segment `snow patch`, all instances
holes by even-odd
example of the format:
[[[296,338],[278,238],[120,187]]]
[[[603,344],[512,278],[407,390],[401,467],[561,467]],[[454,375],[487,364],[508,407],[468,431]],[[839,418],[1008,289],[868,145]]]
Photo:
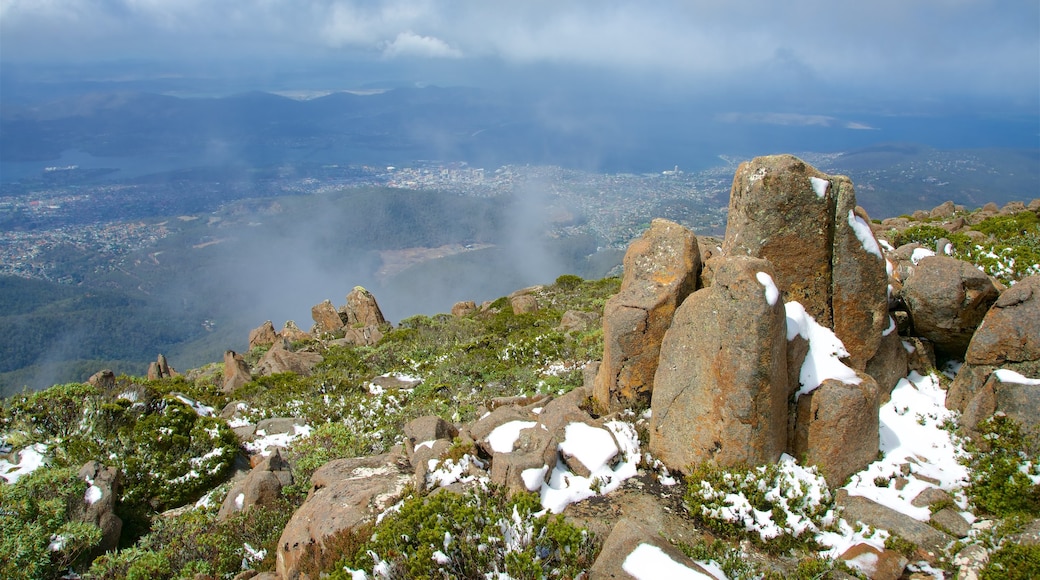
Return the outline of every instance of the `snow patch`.
[[[565,429],[565,440],[559,444],[559,450],[568,456],[574,457],[584,465],[593,473],[607,466],[609,461],[615,457],[619,451],[610,433],[604,429],[576,422],[567,425]]]
[[[636,475],[641,456],[639,449],[638,435],[632,424],[620,421],[610,421],[603,425],[617,444],[615,451],[620,451],[621,459],[616,466],[612,467],[605,463],[595,470],[589,465],[591,472],[589,477],[582,477],[568,470],[564,462],[558,462],[550,475],[549,481],[541,486],[541,505],[551,512],[560,513],[568,505],[595,495],[608,493],[618,488],[626,480]],[[590,437],[583,429],[571,430],[575,423],[567,426],[567,438],[560,444],[561,448],[566,444],[570,449],[575,449],[575,444],[569,441],[573,434],[579,440],[603,441],[601,436]],[[580,451],[579,457],[588,453],[590,462],[593,457],[602,457],[604,449]]]
[[[657,580],[664,578],[679,580],[716,580],[711,576],[707,575],[676,562],[657,546],[641,543],[627,556],[622,566],[623,570],[639,580]]]
[[[842,363],[840,359],[849,355],[842,343],[831,330],[816,323],[815,319],[807,313],[800,303],[793,301],[785,304],[787,320],[787,340],[793,340],[797,335],[809,341],[809,348],[800,371],[799,380],[801,386],[797,392],[796,397],[813,392],[824,380],[835,379],[847,384],[859,384],[861,380],[854,370]]]
[[[779,298],[780,293],[771,276],[764,272],[756,272],[756,278],[764,287],[765,298],[770,306],[774,306]]]
[[[513,447],[520,434],[523,429],[534,427],[537,423],[533,421],[520,421],[518,420],[505,423],[497,427],[489,434],[487,439],[494,452],[499,453],[509,453],[513,451]]]
[[[936,255],[935,252],[925,248],[917,248],[912,251],[911,257],[911,261],[915,266],[923,259],[927,257],[931,257]]]
[[[13,464],[6,460],[0,460],[0,476],[10,484],[16,483],[19,478],[29,474],[46,464],[45,452],[47,448],[45,444],[37,443],[18,452],[19,463]]]
[[[860,217],[855,215],[854,210],[849,210],[848,217],[848,222],[857,237],[865,250],[879,258],[884,259],[881,250],[867,222]]]
[[[830,181],[815,177],[810,177],[811,186],[813,190],[819,198],[824,199],[830,184]]]
[[[88,488],[85,493],[84,501],[89,505],[92,505],[98,501],[103,498],[103,492],[101,488],[97,486],[92,483]]]
[[[1040,385],[1040,379],[1033,379],[1026,377],[1015,371],[1007,369],[1000,369],[993,372],[994,375],[1003,383],[1012,383],[1029,386],[1035,386]]]

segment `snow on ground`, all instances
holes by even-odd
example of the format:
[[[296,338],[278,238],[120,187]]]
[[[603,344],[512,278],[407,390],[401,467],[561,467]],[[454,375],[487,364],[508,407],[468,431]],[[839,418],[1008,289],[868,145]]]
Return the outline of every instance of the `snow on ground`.
[[[548,482],[541,485],[540,493],[542,506],[552,512],[559,513],[569,504],[597,495],[608,493],[618,488],[626,480],[636,475],[641,456],[637,434],[633,425],[620,421],[608,421],[604,426],[614,437],[608,444],[615,449],[608,449],[606,439],[598,435],[591,436],[584,428],[573,428],[575,423],[568,425],[565,440],[559,447],[572,450],[591,471],[590,477],[582,477],[570,471],[564,462],[558,462],[551,474]],[[613,468],[606,462],[596,466],[599,457],[621,453],[621,460]],[[590,429],[600,429],[585,425]]]
[[[957,459],[964,453],[950,432],[942,428],[945,421],[952,420],[955,413],[945,408],[946,392],[941,388],[936,377],[911,373],[909,377],[900,381],[892,392],[891,400],[880,408],[880,449],[884,457],[868,466],[865,470],[852,476],[850,483],[845,487],[851,495],[862,496],[922,521],[927,521],[930,516],[929,507],[915,507],[910,503],[920,492],[929,487],[938,487],[949,492],[957,492],[967,483],[968,471]],[[898,490],[893,479],[902,476],[903,465],[909,465],[910,474],[904,487]],[[967,506],[962,494],[952,493],[962,508]],[[938,481],[938,485],[913,477],[914,473]]]
[[[256,431],[256,437],[252,440],[244,443],[243,446],[252,454],[259,454],[264,457],[269,456],[273,448],[277,447],[288,448],[291,442],[297,439],[308,436],[312,431],[312,427],[308,425],[294,425],[291,432],[267,435],[265,431],[261,429]]]
[[[47,448],[45,444],[38,443],[25,448],[18,452],[19,461],[17,464],[13,464],[6,460],[0,459],[0,478],[6,479],[7,483],[13,484],[21,477],[30,473],[43,466],[46,462],[45,453]]]
[[[670,558],[664,551],[657,547],[646,543],[641,543],[627,556],[622,566],[623,570],[639,580],[658,580],[665,578],[680,580],[715,580],[713,577],[687,567]]]
[[[833,331],[818,324],[812,316],[808,314],[800,303],[792,301],[785,304],[787,323],[787,341],[793,340],[797,335],[809,341],[809,349],[801,369],[799,380],[801,385],[795,397],[812,392],[825,380],[833,378],[848,384],[859,384],[861,380],[854,370],[843,364],[839,358],[849,356],[841,340],[837,338]]]
[[[936,255],[935,252],[928,249],[919,247],[914,249],[911,255],[911,261],[915,266],[923,259],[927,257],[931,257]]]
[[[514,444],[519,437],[520,431],[533,427],[537,424],[535,421],[520,421],[518,420],[505,423],[495,428],[487,437],[488,441],[495,453],[508,453],[513,451]]]
[[[214,408],[209,406],[204,405],[181,394],[176,394],[173,396],[190,407],[200,416],[210,417],[214,416]]]

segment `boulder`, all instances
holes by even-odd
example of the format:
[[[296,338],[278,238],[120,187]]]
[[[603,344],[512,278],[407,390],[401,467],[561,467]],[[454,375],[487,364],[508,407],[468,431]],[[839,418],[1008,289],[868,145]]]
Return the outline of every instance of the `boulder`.
[[[1040,434],[1040,372],[1034,377],[1028,377],[1008,369],[999,369],[988,374],[981,389],[974,393],[964,407],[960,424],[970,430],[976,429],[979,423],[998,412],[1002,413],[1014,420],[1026,433]]]
[[[378,326],[366,326],[362,327],[344,327],[344,337],[337,342],[344,344],[363,346],[368,346],[376,344],[383,336],[382,328]]]
[[[649,448],[669,469],[686,471],[698,463],[711,460],[723,466],[761,464],[777,461],[787,442],[788,388],[786,316],[776,288],[770,280],[774,269],[766,260],[737,256],[726,257],[717,272],[712,286],[695,292],[680,306],[661,346],[660,362],[654,384]]]
[[[851,567],[863,573],[871,580],[897,580],[901,577],[904,570],[909,561],[905,556],[895,550],[879,549],[866,543],[860,543],[852,546],[838,557]]]
[[[387,324],[375,298],[367,289],[357,285],[346,297],[346,305],[339,312],[346,326],[359,327],[382,326]]]
[[[539,304],[535,296],[527,294],[516,296],[514,296],[509,299],[511,309],[514,315],[528,314],[535,312],[539,309]]]
[[[252,380],[249,366],[241,355],[231,350],[227,350],[224,355],[224,367],[222,391],[225,393],[230,393],[245,385]]]
[[[465,316],[477,311],[477,304],[473,301],[461,301],[453,304],[451,311],[452,316],[460,317]]]
[[[261,376],[290,372],[304,376],[309,376],[316,365],[322,361],[322,357],[319,353],[303,351],[297,352],[290,351],[287,339],[278,338],[257,364],[254,370]]]
[[[265,458],[242,479],[233,485],[218,512],[218,519],[223,520],[238,512],[245,511],[256,505],[265,506],[273,504],[280,497],[282,487],[290,485],[293,481],[289,464],[283,456],[281,450],[274,450],[269,456]]]
[[[933,256],[921,259],[913,272],[905,281],[902,292],[902,296],[910,313],[915,335],[928,339],[934,346],[937,354],[951,358],[962,359],[973,334],[991,306],[998,299],[998,290],[989,277],[967,262],[944,256]]]
[[[258,327],[250,331],[248,341],[250,350],[261,347],[267,347],[273,345],[278,338],[278,335],[274,329],[272,321],[268,320]]]
[[[84,502],[74,507],[70,519],[98,526],[102,533],[101,541],[87,558],[94,558],[105,552],[117,549],[122,529],[122,520],[115,513],[116,503],[121,493],[122,474],[115,468],[106,466],[96,461],[88,461],[78,471],[77,476],[87,482],[89,486],[84,498]]]
[[[522,430],[509,453],[495,453],[492,458],[490,473],[490,479],[493,484],[504,486],[510,495],[530,491],[537,491],[548,478],[557,461],[558,456],[557,449],[558,441],[543,425],[537,425]]]
[[[625,516],[614,525],[589,573],[589,580],[639,578],[645,578],[650,571],[654,571],[662,578],[667,577],[667,571],[684,578],[704,578],[711,579],[716,577],[693,560],[685,555],[661,536],[658,530],[649,526],[636,516]],[[686,567],[687,573],[679,572]]]
[[[853,185],[847,177],[823,174],[794,156],[780,155],[757,158],[738,167],[733,181],[723,253],[728,256],[741,255],[767,259],[774,265],[776,280],[784,301],[798,301],[820,325],[832,329],[848,350],[851,367],[861,371],[877,350],[883,330],[887,327],[887,277],[884,258],[871,230],[869,217],[856,205]]]
[[[299,328],[293,320],[287,320],[279,334],[283,338],[288,340],[291,342],[301,342],[311,340],[313,337],[308,333]]]
[[[450,442],[458,435],[458,428],[439,417],[433,415],[416,418],[404,425],[403,432],[405,439],[405,450],[408,458],[414,465],[413,456],[416,446],[426,443],[431,444],[436,441],[443,440]]]
[[[1040,276],[1031,276],[1021,280],[1000,294],[987,313],[971,338],[965,356],[965,362],[977,365],[1001,365],[1008,362],[1040,361]]]
[[[105,392],[113,390],[116,385],[115,373],[110,369],[104,369],[97,372],[87,379],[87,383]]]
[[[908,353],[900,336],[893,330],[883,335],[875,354],[867,363],[865,371],[877,382],[879,394],[879,401],[882,405],[889,400],[892,391],[900,379],[908,375]]]
[[[283,531],[277,545],[276,572],[279,578],[290,580],[299,578],[300,559],[308,548],[322,550],[327,537],[349,530],[373,519],[392,505],[407,485],[413,481],[413,473],[404,455],[397,451],[383,455],[335,460],[319,468],[311,478],[312,486],[305,501],[293,514]]]
[[[837,503],[843,510],[843,517],[851,523],[858,521],[871,526],[884,529],[916,544],[924,550],[930,561],[934,562],[949,544],[955,540],[952,536],[914,518],[860,496],[853,496],[840,489],[836,496]]]
[[[600,317],[598,313],[573,310],[568,310],[562,315],[561,320],[557,329],[563,332],[584,332],[592,328],[599,321]]]
[[[311,333],[315,335],[331,334],[339,331],[345,326],[346,322],[340,315],[330,300],[327,299],[311,308],[311,316],[315,323],[312,329]]]
[[[824,380],[815,390],[798,398],[795,407],[794,427],[791,439],[791,454],[807,465],[816,465],[831,487],[842,485],[849,476],[863,469],[877,458],[879,446],[879,400],[877,383],[868,375],[859,372],[860,384],[845,383],[835,379]]]
[[[655,219],[648,230],[630,245],[624,258],[624,275],[619,293],[607,301],[603,316],[604,350],[603,359],[594,383],[593,395],[597,406],[602,410],[615,410],[639,402],[645,405],[650,399],[662,339],[679,304],[696,289],[701,264],[696,238],[690,230],[669,220]]]

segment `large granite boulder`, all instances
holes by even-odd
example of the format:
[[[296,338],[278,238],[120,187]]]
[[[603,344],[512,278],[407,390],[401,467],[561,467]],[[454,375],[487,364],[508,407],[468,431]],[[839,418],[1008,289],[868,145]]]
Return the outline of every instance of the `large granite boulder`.
[[[853,185],[847,177],[823,174],[794,156],[778,155],[757,158],[738,167],[732,185],[728,220],[723,252],[726,256],[743,255],[768,259],[775,268],[776,282],[785,301],[797,301],[822,325],[832,329],[845,345],[853,368],[862,370],[875,353],[888,322],[887,277],[884,258],[869,226],[869,217],[856,205]]]
[[[931,256],[920,260],[913,272],[904,282],[902,296],[911,315],[914,334],[927,339],[933,344],[937,354],[958,359],[963,357],[973,334],[992,304],[997,300],[999,292],[989,277],[967,262],[944,256]]]
[[[301,559],[308,550],[322,550],[326,539],[335,534],[349,530],[371,520],[391,506],[413,478],[411,467],[402,453],[392,452],[384,455],[335,460],[319,468],[311,478],[312,486],[305,501],[289,520],[277,544],[276,569],[279,579],[292,580],[299,578]]]
[[[679,304],[695,290],[701,266],[696,238],[690,230],[669,220],[655,219],[648,230],[630,245],[624,258],[624,275],[619,293],[606,302],[603,319],[604,343],[603,359],[594,383],[593,394],[597,406],[602,410],[615,410],[636,402],[648,403],[653,386],[661,341]]]
[[[102,535],[100,542],[87,557],[96,557],[105,552],[117,549],[123,524],[120,517],[115,514],[115,507],[122,490],[122,474],[115,468],[106,466],[96,461],[87,461],[78,472],[78,477],[85,480],[89,486],[85,494],[83,503],[76,505],[72,511],[70,519],[96,525],[101,529]]]
[[[773,268],[767,260],[738,256],[726,257],[718,269],[712,286],[695,292],[680,306],[664,338],[653,391],[649,447],[651,452],[671,469],[687,471],[697,463],[710,460],[722,465],[756,465],[776,461],[785,448],[787,439],[788,391],[786,316],[778,291],[772,281]]]

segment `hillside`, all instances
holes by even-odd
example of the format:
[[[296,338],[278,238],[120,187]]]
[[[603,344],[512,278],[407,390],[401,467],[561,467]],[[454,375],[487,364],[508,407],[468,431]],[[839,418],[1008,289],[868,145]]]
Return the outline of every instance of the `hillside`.
[[[342,308],[314,309],[315,333],[259,325],[240,354],[178,374],[155,363],[152,378],[100,373],[90,380],[9,397],[0,405],[1,552],[11,557],[0,565],[4,577],[59,578],[70,569],[83,578],[414,577],[596,578],[609,576],[724,578],[948,578],[973,572],[985,578],[1029,578],[1040,574],[1040,473],[1034,391],[1040,382],[1040,201],[970,209],[949,204],[868,225],[841,181],[791,158],[761,158],[738,168],[725,238],[699,237],[676,223],[656,219],[626,252],[624,278],[585,280],[572,274],[480,304],[459,302],[450,314],[416,315],[386,324],[371,292],[355,287]],[[50,304],[108,299],[41,284],[35,297],[4,312],[42,322]],[[412,284],[450,284],[451,272],[417,271]],[[783,221],[787,237],[772,234],[770,215]],[[821,222],[810,211],[817,202],[830,217]],[[790,204],[784,212],[769,209],[765,200]],[[825,269],[810,261],[821,247]],[[778,428],[779,444],[762,432]]]

